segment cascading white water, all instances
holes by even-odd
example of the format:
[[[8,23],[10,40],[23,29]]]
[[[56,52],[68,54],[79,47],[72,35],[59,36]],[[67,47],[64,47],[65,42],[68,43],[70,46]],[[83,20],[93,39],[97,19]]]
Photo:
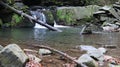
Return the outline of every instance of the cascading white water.
[[[35,11],[30,11],[30,12],[34,18],[38,20],[39,22],[39,20],[44,22],[45,24],[46,22],[46,18],[43,12],[41,11],[43,10],[38,9]],[[45,27],[37,23],[36,22],[34,28],[45,28]]]
[[[46,18],[43,12],[41,11],[43,10],[38,9],[35,11],[30,11],[31,14],[35,19],[43,21],[45,24],[46,22]],[[54,20],[54,27],[61,28],[69,28],[69,26],[58,25]],[[43,26],[37,23],[36,22],[34,28],[47,28]]]
[[[54,27],[61,28],[69,28],[69,26],[59,25],[55,22],[57,21],[54,21]]]

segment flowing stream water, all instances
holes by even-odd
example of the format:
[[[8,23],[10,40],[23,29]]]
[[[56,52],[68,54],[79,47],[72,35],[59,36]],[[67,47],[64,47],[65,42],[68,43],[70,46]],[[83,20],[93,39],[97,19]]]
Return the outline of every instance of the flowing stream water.
[[[71,47],[71,46],[73,47],[77,45],[93,45],[97,44],[102,45],[119,45],[120,43],[120,35],[119,37],[120,33],[118,32],[96,32],[92,34],[82,35],[81,34],[81,30],[83,33],[84,28],[85,28],[87,27],[82,28],[82,27],[77,28],[71,27],[66,26],[58,25],[54,22],[55,23],[54,26],[55,27],[61,28],[64,31],[62,32],[51,31],[37,24],[36,24],[34,28],[17,28],[7,29],[9,28],[4,29],[0,29],[0,44],[2,44],[6,45],[12,43],[16,43],[22,46],[27,45],[35,44],[42,45],[48,45],[55,46],[60,48],[67,47]],[[43,13],[39,12],[39,10],[35,10],[37,11],[31,11],[32,16],[37,19],[40,20],[41,20],[45,23],[46,23],[46,19]]]
[[[15,29],[17,28],[9,29],[1,29],[0,32],[0,44],[4,44],[6,45],[10,43],[16,43],[20,45],[31,44],[46,45],[55,46],[61,48],[65,47],[69,47],[73,46],[73,47],[77,45],[93,45],[97,43],[98,44],[116,45],[119,45],[120,43],[120,35],[119,37],[120,33],[118,32],[102,32],[90,34],[84,35],[80,35],[81,28],[80,30],[80,28],[76,28],[70,27],[72,28],[60,28],[64,31],[62,32],[51,31],[47,29],[33,28],[21,28]]]

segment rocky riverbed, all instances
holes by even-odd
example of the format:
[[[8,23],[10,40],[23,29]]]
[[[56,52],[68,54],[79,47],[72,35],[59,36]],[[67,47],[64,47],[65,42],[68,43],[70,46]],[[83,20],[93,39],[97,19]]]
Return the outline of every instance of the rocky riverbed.
[[[24,67],[29,67],[30,63],[32,63],[37,66],[37,65],[39,61],[40,66],[38,67],[58,67],[56,66],[61,67],[82,67],[73,62],[75,61],[68,60],[70,59],[68,58],[67,58],[63,55],[56,52],[54,52],[50,50],[50,51],[45,49],[41,49],[39,46],[41,45],[37,45],[37,46],[36,48],[36,44],[32,44],[31,46],[23,46],[25,47],[21,46],[20,48],[17,44],[10,44],[4,47],[1,46],[1,54],[0,52],[1,59],[0,57],[1,65],[4,67],[9,67],[7,66],[14,67],[21,67],[26,66]],[[94,47],[89,45],[79,45],[77,46],[67,48],[69,49],[60,50],[60,47],[59,50],[67,54],[79,62],[86,63],[84,64],[88,66],[89,67],[98,67],[100,64],[100,67],[109,67],[113,66],[114,67],[118,66],[119,67],[119,61],[120,63],[119,55],[119,51],[118,51],[120,48],[116,47],[111,48],[111,46],[109,47],[108,45],[97,49],[97,48]],[[37,63],[35,63],[30,61],[33,60]],[[53,47],[57,49],[59,47]],[[100,47],[98,46],[97,46],[95,47]],[[29,43],[28,45],[30,45]],[[104,47],[106,48],[103,48]],[[36,53],[37,52],[39,53]]]

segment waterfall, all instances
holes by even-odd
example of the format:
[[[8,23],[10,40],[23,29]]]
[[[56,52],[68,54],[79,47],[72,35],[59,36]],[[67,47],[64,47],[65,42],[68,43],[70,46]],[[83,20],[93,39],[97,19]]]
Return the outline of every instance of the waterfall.
[[[70,26],[59,25],[55,22],[57,21],[54,21],[54,27],[61,28],[69,28]]]
[[[31,10],[30,12],[31,14],[35,19],[43,21],[45,23],[46,23],[46,19],[45,14],[41,11],[44,9],[40,10],[42,9],[38,9],[33,11]],[[58,25],[54,19],[54,27],[61,28],[69,28],[69,26]],[[36,22],[34,28],[47,28],[43,26],[37,23]]]
[[[34,11],[30,11],[31,15],[36,19],[39,21],[39,20],[44,22],[45,24],[46,22],[46,18],[44,14],[41,9],[38,9]],[[43,26],[37,23],[36,22],[34,28],[47,28]]]

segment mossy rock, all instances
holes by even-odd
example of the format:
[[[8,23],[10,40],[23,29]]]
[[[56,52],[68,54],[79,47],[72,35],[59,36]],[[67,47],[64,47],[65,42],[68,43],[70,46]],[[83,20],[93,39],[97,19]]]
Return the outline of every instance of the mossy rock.
[[[14,14],[12,18],[11,25],[13,27],[34,27],[35,24],[30,22],[30,20],[21,16],[17,14]]]
[[[34,27],[35,24],[30,22],[30,20],[26,18],[22,17],[22,16],[15,13],[13,14],[11,14],[7,16],[6,14],[7,17],[1,19],[3,20],[0,20],[4,22],[0,22],[0,25],[3,27]]]
[[[83,21],[87,22],[88,20],[93,19],[92,17],[94,12],[99,11],[97,10],[101,7],[94,5],[88,5],[90,6],[80,7],[59,7],[57,10],[57,15],[59,22],[61,22],[62,24],[62,21],[65,25],[69,25],[80,24],[82,19],[83,19]],[[79,22],[78,23],[78,21],[79,21]]]
[[[73,24],[75,20],[74,16],[74,12],[73,9],[69,9],[65,8],[66,9],[61,9],[57,10],[57,15],[59,23],[60,22],[64,22],[61,24],[68,25],[72,25]]]
[[[48,24],[53,26],[54,24],[54,18],[52,12],[48,10],[46,10],[42,13],[44,13],[46,17],[46,21]]]

